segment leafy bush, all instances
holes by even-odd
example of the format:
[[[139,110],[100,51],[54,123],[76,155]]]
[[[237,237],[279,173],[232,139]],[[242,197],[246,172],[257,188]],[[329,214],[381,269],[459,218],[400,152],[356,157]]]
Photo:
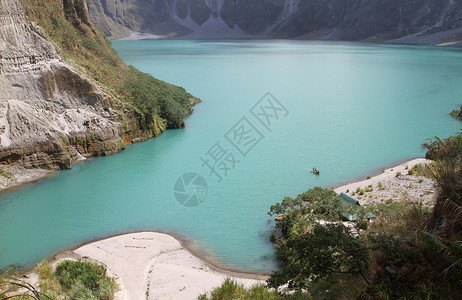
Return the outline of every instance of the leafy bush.
[[[116,284],[114,279],[106,277],[106,267],[95,262],[87,261],[80,261],[65,260],[57,265],[54,274],[62,289],[73,299],[113,299],[114,293],[116,289]]]
[[[57,264],[56,268],[54,272],[52,267],[47,261],[43,261],[37,265],[35,270],[39,276],[38,285],[42,294],[39,299],[52,299],[56,300],[65,299],[89,299],[110,300],[114,299],[114,294],[117,289],[117,285],[114,279],[106,276],[106,267],[95,262],[87,261],[80,261],[66,260]],[[31,285],[30,290],[36,290]],[[0,286],[0,300],[2,291]]]

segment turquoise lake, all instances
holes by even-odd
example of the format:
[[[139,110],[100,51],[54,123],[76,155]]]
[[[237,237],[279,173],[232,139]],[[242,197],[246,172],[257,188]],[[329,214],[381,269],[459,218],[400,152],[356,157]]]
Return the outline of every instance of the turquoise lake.
[[[438,136],[443,138],[459,132],[462,123],[450,117],[448,113],[462,104],[462,49],[419,46],[400,46],[353,43],[292,41],[277,40],[147,41],[116,41],[112,43],[125,62],[161,79],[184,87],[191,93],[203,100],[188,119],[185,129],[168,131],[157,138],[127,147],[125,151],[109,157],[96,158],[74,165],[72,169],[56,173],[49,178],[0,195],[0,268],[13,263],[28,267],[63,250],[90,240],[124,232],[144,230],[157,230],[172,233],[184,238],[192,248],[218,265],[249,271],[268,271],[275,268],[272,245],[267,241],[273,224],[267,213],[270,206],[288,196],[294,196],[315,186],[329,187],[371,175],[383,168],[411,158],[424,156],[419,145],[428,137]],[[181,206],[173,194],[175,182],[185,173],[200,174],[207,183],[207,198],[198,207]],[[218,156],[218,150],[225,150],[229,170],[222,174],[221,183],[202,160]],[[312,166],[321,169],[320,177],[310,173]],[[247,134],[237,141],[239,129]],[[263,98],[269,92],[278,100]]]

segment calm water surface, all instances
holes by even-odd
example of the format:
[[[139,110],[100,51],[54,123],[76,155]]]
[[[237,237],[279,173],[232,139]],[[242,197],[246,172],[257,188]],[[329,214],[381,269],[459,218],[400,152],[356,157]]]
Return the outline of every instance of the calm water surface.
[[[372,174],[381,168],[410,158],[423,156],[419,146],[425,138],[435,136],[446,137],[459,131],[462,123],[451,118],[448,113],[462,103],[462,53],[459,49],[361,44],[255,40],[232,41],[117,41],[112,44],[126,62],[165,81],[180,85],[203,100],[188,119],[186,129],[168,131],[158,138],[131,146],[121,153],[108,157],[87,160],[46,180],[0,195],[0,266],[17,263],[28,267],[62,250],[86,241],[122,232],[142,230],[160,230],[185,236],[192,246],[219,264],[250,271],[268,271],[275,267],[272,258],[273,249],[268,240],[271,229],[270,217],[266,213],[271,205],[287,196],[293,196],[315,186],[328,187]],[[175,199],[172,191],[177,177],[190,172],[198,173],[208,182],[208,196],[200,206],[192,208],[182,207]],[[271,126],[264,127],[250,111],[269,90],[289,112],[272,119]],[[218,146],[234,155],[234,169],[228,170],[221,183],[200,160],[217,151]],[[233,146],[233,130],[248,128],[250,123],[253,131],[237,147],[247,147],[243,155]],[[312,175],[309,170],[316,165],[321,171],[321,176]],[[244,117],[248,123],[236,123]]]

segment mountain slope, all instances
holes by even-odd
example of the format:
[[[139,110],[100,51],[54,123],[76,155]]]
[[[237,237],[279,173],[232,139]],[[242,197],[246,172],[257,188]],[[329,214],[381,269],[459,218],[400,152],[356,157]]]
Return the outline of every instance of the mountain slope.
[[[384,41],[393,40],[397,42],[434,44],[462,41],[462,0],[352,0],[348,1],[340,0],[155,0],[148,2],[141,0],[90,0],[89,5],[91,16],[95,23],[99,27],[111,38],[188,38],[192,37],[205,38],[236,37],[293,38],[327,39],[334,40],[361,40]]]
[[[85,2],[81,0],[51,0],[47,1],[31,0],[0,0],[0,98],[0,189],[11,186],[43,176],[47,171],[36,172],[30,170],[39,169],[51,170],[70,168],[72,163],[86,157],[112,154],[125,148],[126,144],[146,139],[158,135],[168,127],[175,128],[184,126],[183,118],[191,112],[191,106],[197,101],[183,89],[155,79],[132,68],[127,67],[111,47],[104,35],[92,25]]]

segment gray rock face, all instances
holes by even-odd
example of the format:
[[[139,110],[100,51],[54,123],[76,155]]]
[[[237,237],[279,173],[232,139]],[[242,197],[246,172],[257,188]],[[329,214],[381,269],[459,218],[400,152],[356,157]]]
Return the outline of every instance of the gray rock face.
[[[340,0],[154,0],[150,1],[136,0],[90,0],[89,7],[92,19],[108,36],[115,39],[122,38],[194,37],[209,38],[233,37],[294,38],[329,39],[334,40],[361,40],[384,41],[391,40],[395,42],[432,44],[457,42],[462,40],[462,1],[456,0]]]
[[[70,66],[63,61],[40,27],[27,21],[20,0],[0,0],[0,164],[3,171],[17,173],[18,168],[27,168],[60,169],[69,168],[73,162],[86,156],[111,154],[125,147],[124,136],[120,115],[104,105],[110,99],[99,87],[78,73]],[[3,188],[10,184],[3,184]]]

